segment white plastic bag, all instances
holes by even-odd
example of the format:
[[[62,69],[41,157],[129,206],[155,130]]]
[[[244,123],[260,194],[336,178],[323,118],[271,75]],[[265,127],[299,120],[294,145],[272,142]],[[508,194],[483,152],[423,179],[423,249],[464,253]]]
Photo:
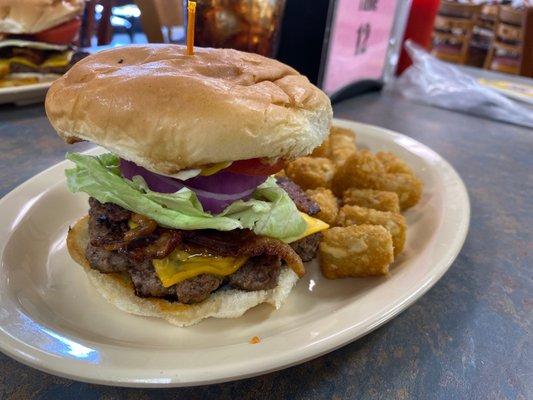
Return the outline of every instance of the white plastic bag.
[[[508,122],[533,128],[533,109],[523,106],[491,89],[483,87],[472,77],[466,74],[454,65],[438,60],[412,41],[407,39],[405,46],[414,63],[399,78],[392,82],[388,89],[414,101],[487,118]]]

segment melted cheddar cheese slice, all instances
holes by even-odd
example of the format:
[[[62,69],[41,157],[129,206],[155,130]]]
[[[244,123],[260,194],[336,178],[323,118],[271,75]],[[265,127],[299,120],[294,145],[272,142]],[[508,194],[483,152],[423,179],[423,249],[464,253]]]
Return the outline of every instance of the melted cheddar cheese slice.
[[[184,280],[189,279],[201,274],[210,274],[220,276],[226,276],[231,274],[238,270],[246,261],[248,257],[227,257],[211,256],[199,254],[192,254],[178,249],[165,258],[152,260],[153,265],[157,275],[161,281],[164,287],[169,287]]]
[[[203,176],[209,176],[214,174],[228,167],[233,163],[231,162],[221,162],[212,165],[208,167],[201,169],[200,175]]]
[[[320,219],[314,218],[302,212],[299,212],[307,224],[307,228],[301,235],[290,240],[291,243],[318,232],[320,232],[329,228],[329,225]]]
[[[16,63],[24,65],[33,68],[48,68],[63,67],[69,64],[73,54],[72,50],[65,52],[52,55],[45,60],[42,64],[38,65],[34,63],[23,57],[16,56],[11,58],[5,59],[0,60],[0,65],[8,66],[12,63]]]
[[[53,55],[47,58],[40,66],[41,67],[63,67],[69,64],[71,60],[73,54],[72,50],[67,52],[61,53]]]
[[[247,257],[223,257],[200,254],[192,254],[182,250],[178,249],[165,258],[151,260],[155,270],[164,287],[169,287],[184,280],[192,278],[201,274],[210,274],[220,276],[228,276],[235,272],[247,261]],[[292,238],[291,242],[298,240],[310,235],[328,229],[329,225],[320,220],[303,213],[301,214],[307,224],[307,229],[298,237]],[[130,223],[131,228],[135,227],[134,224]]]

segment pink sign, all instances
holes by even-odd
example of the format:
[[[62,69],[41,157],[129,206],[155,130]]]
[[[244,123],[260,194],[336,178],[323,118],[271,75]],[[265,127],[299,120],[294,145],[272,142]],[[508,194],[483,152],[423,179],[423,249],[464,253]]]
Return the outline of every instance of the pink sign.
[[[397,0],[337,0],[336,6],[331,25],[331,30],[322,86],[326,93],[332,94],[348,84],[363,79],[380,79],[384,69],[392,27],[394,22]]]

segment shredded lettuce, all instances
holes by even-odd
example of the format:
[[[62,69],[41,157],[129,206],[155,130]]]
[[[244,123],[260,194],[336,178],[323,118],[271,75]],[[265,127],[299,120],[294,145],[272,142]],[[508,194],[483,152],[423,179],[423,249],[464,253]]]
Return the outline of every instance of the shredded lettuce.
[[[200,229],[214,229],[222,231],[248,228],[258,234],[285,240],[300,235],[305,231],[307,224],[286,192],[276,184],[275,179],[271,177],[256,189],[249,201],[239,200],[228,206],[222,213],[215,215],[205,212],[195,193],[188,188],[184,188],[175,193],[160,193],[151,191],[142,177],[136,175],[131,181],[120,175],[118,155],[108,153],[97,156],[92,156],[75,153],[67,153],[66,158],[74,163],[75,167],[66,170],[67,186],[72,193],[84,192],[102,202],[111,202],[136,213],[144,215],[156,221],[159,225],[170,228],[189,230]]]

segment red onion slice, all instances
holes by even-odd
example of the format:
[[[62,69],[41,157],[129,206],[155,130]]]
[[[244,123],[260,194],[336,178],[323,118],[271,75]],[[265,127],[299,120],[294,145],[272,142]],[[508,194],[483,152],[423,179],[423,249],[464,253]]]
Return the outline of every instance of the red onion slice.
[[[151,190],[162,193],[174,193],[186,186],[179,181],[149,171],[142,167],[138,166],[133,162],[122,159],[120,159],[120,168],[122,176],[130,180],[135,176],[140,176],[144,179]]]
[[[226,170],[222,170],[210,176],[198,176],[181,182],[192,188],[199,189],[219,193],[231,194],[244,191],[252,188],[254,189],[265,181],[268,177],[267,175],[263,176],[252,176],[231,172]]]
[[[257,187],[266,180],[267,177],[253,177],[234,173],[227,171],[222,171],[210,176],[203,177],[201,176],[190,179],[185,182],[149,171],[144,168],[137,165],[133,162],[122,159],[120,161],[120,168],[123,176],[130,180],[135,176],[141,176],[145,181],[151,190],[162,193],[174,193],[185,187],[187,187],[195,192],[205,211],[216,214],[221,212],[232,203],[238,200],[248,200]]]

